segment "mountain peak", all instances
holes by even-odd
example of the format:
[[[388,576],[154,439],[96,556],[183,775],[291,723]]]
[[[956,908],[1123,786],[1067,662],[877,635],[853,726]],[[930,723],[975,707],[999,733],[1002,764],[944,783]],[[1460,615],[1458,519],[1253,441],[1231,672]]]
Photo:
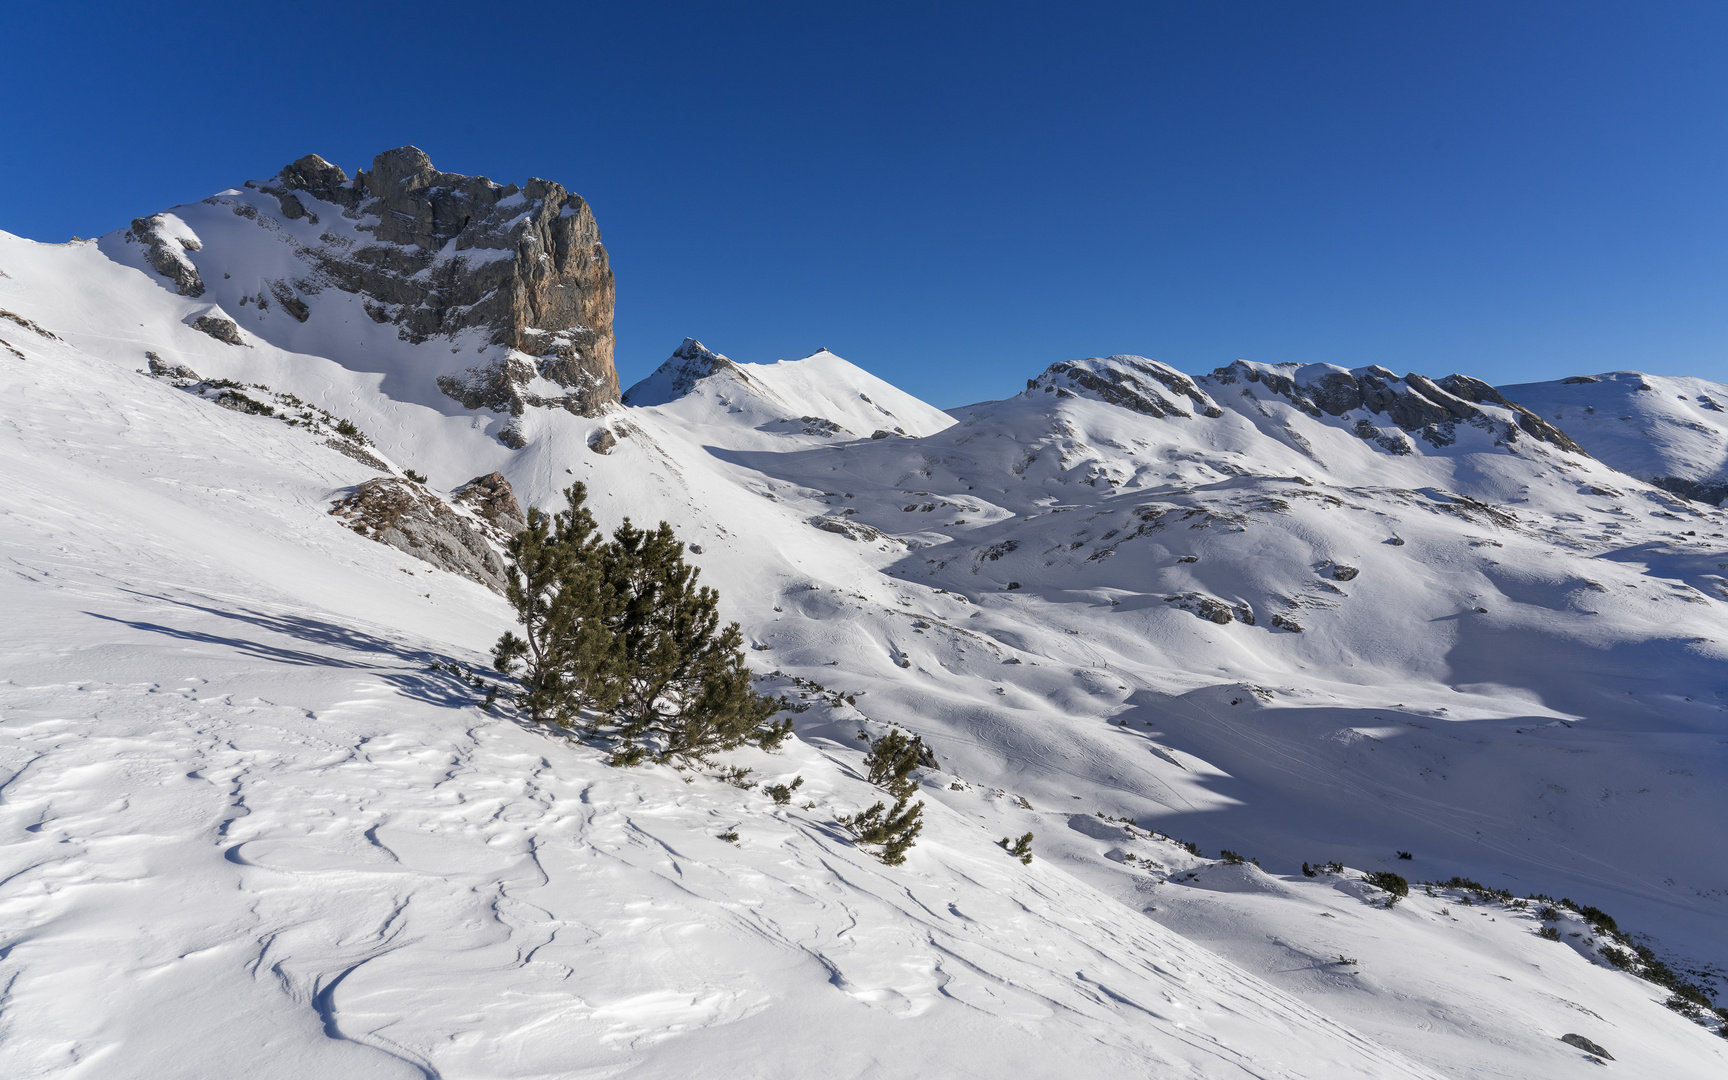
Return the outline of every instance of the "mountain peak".
[[[614,362],[614,277],[591,210],[582,198],[550,180],[530,179],[522,186],[437,170],[424,150],[410,145],[384,151],[353,177],[317,154],[304,155],[268,179],[135,222],[125,239],[144,246],[146,264],[186,296],[197,297],[212,280],[239,275],[258,291],[241,301],[291,314],[298,323],[320,320],[327,285],[357,299],[364,315],[374,323],[395,325],[399,339],[415,345],[440,336],[491,352],[479,366],[453,373],[440,364],[431,373],[442,391],[465,407],[520,414],[530,406],[553,406],[592,417],[620,397]],[[240,225],[218,211],[227,211],[251,225]]]

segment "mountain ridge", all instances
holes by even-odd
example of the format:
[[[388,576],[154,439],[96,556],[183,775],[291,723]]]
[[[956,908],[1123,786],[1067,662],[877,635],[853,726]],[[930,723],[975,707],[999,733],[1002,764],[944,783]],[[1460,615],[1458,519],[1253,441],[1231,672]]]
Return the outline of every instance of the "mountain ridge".
[[[1728,1056],[1578,905],[1609,911],[1659,958],[1711,989],[1723,984],[1724,753],[1728,514],[1616,467],[1639,438],[1708,476],[1712,390],[1645,377],[1495,389],[1469,377],[1243,362],[1197,377],[1132,355],[1058,361],[1005,400],[939,411],[827,351],[776,364],[739,364],[689,338],[655,374],[588,412],[526,352],[473,323],[425,337],[366,312],[366,295],[295,286],[320,229],[376,241],[342,212],[373,197],[311,161],[297,187],[234,189],[141,229],[65,246],[0,235],[0,451],[15,482],[0,494],[9,679],[1,688],[8,903],[23,929],[0,958],[20,1027],[0,1028],[0,1060],[23,1075],[72,1075],[67,1053],[200,1076],[228,1075],[238,1042],[278,1040],[260,1075],[546,1076],[593,1069],[661,1076],[799,1071],[837,1046],[853,1073],[1167,1069],[1197,1076],[1575,1076],[1578,1035],[1651,1072],[1706,1075]],[[744,753],[726,763],[809,796],[786,806],[698,769],[611,770],[582,740],[481,709],[487,647],[511,623],[505,603],[473,579],[344,527],[337,512],[367,484],[497,524],[581,481],[600,526],[668,520],[744,632],[764,691],[787,696],[797,728],[783,755]],[[929,825],[902,869],[876,865],[835,824],[875,800],[861,750],[895,729],[920,736],[934,757],[916,776]],[[438,197],[392,245],[435,260],[463,234]],[[472,406],[439,387],[493,361],[527,373],[504,397]],[[1584,393],[1604,385],[1651,411],[1583,426]],[[216,1034],[156,1012],[134,984],[231,1025]],[[158,1017],[144,1030],[102,1025],[66,1003],[107,992],[112,1015]],[[1035,832],[1030,868],[994,841]],[[1370,873],[1418,883],[1394,907]],[[215,927],[185,895],[215,897]]]

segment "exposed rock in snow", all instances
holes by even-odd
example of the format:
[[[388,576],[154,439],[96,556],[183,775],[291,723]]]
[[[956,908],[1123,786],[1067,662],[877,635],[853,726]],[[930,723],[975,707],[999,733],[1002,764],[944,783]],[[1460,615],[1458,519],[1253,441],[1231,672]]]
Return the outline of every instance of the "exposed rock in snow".
[[[387,477],[362,482],[329,512],[360,535],[395,548],[439,568],[467,577],[497,592],[503,592],[505,564],[477,527],[424,487],[407,480]],[[474,487],[493,478],[481,477],[465,490],[473,491],[476,508],[489,505],[500,518],[515,501],[506,484],[502,491],[489,484],[489,495]]]
[[[665,363],[647,378],[629,388],[622,397],[623,404],[633,406],[662,405],[690,394],[701,381],[715,375],[723,375],[747,387],[751,385],[751,379],[738,365],[722,354],[712,351],[694,338],[686,337]]]
[[[1193,411],[1212,419],[1221,416],[1223,412],[1189,377],[1159,362],[1138,356],[1117,355],[1109,357],[1061,362],[1053,365],[1037,378],[1028,381],[1028,393],[1066,391],[1091,397],[1153,417],[1190,416]],[[1188,399],[1184,404],[1166,394]]]
[[[485,330],[488,341],[528,357],[527,365],[493,364],[467,379],[452,375],[439,384],[468,408],[505,408],[515,413],[530,405],[555,404],[589,417],[619,397],[613,358],[614,280],[593,214],[584,200],[556,183],[535,178],[520,187],[436,170],[425,152],[408,145],[380,154],[350,181],[341,169],[312,154],[292,164],[258,189],[278,198],[284,218],[294,220],[315,212],[305,204],[308,197],[351,218],[374,242],[353,247],[331,241],[306,248],[306,259],[340,288],[372,299],[374,317],[398,326],[405,340],[419,342],[473,328]],[[523,390],[536,374],[565,390],[555,399]],[[476,382],[494,389],[498,396],[473,404]]]
[[[662,366],[626,391],[623,403],[634,407],[661,406],[701,423],[724,416],[724,427],[733,432],[751,431],[777,435],[802,435],[825,439],[873,438],[877,430],[916,437],[932,434],[951,425],[953,418],[824,349],[802,359],[765,364],[740,364],[688,337]]]
[[[1310,416],[1342,416],[1358,409],[1385,416],[1404,431],[1420,435],[1435,446],[1449,445],[1459,421],[1491,429],[1498,420],[1503,439],[1515,442],[1521,432],[1576,454],[1585,451],[1562,431],[1479,380],[1456,374],[1435,381],[1413,373],[1401,379],[1378,365],[1348,370],[1328,365],[1267,365],[1240,361],[1214,372],[1208,381],[1224,385],[1242,382],[1259,384],[1289,401]],[[1403,452],[1383,441],[1382,433],[1366,418],[1358,420],[1355,429],[1360,438],[1377,440],[1394,452]],[[1477,405],[1495,405],[1510,416],[1491,416]]]
[[[198,315],[190,324],[193,329],[229,345],[242,346],[246,344],[238,326],[234,321],[216,313]]]
[[[474,478],[452,492],[452,502],[470,507],[474,513],[506,539],[525,528],[525,515],[508,480],[498,471]]]
[[[196,268],[185,252],[201,250],[201,242],[173,214],[157,214],[149,217],[136,219],[132,222],[127,239],[145,245],[148,260],[158,273],[172,281],[181,296],[198,297],[204,294],[204,285]]]

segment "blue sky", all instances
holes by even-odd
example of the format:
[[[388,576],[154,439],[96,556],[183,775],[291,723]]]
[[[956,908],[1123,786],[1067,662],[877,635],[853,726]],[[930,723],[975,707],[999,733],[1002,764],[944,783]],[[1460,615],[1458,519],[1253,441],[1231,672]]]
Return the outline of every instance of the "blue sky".
[[[1365,364],[1508,383],[1620,368],[1728,379],[1728,6],[1718,2],[1189,3],[755,4],[35,4],[10,12],[0,82],[0,228],[46,241],[100,233],[319,152],[352,172],[388,146],[416,143],[442,168],[517,182],[533,174],[560,181],[592,202],[618,274],[618,360],[626,384],[653,369],[687,333],[742,361],[792,358],[825,346],[943,407],[1008,394],[1056,359],[1134,351],[1198,373],[1237,359]]]

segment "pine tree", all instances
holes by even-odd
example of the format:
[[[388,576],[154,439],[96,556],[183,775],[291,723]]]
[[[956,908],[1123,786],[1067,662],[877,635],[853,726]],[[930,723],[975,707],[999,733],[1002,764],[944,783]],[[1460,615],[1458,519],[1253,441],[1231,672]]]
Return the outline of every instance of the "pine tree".
[[[860,844],[882,845],[881,860],[888,865],[897,865],[905,862],[905,853],[913,844],[922,827],[921,817],[923,804],[919,803],[907,808],[907,798],[899,797],[891,811],[880,800],[866,810],[856,815],[839,817],[839,823],[853,833]]]
[[[918,767],[923,748],[921,737],[908,737],[897,729],[889,732],[873,744],[866,760],[870,782],[884,788],[899,799],[908,798],[918,786],[910,780],[910,773]]]
[[[742,633],[735,622],[720,628],[717,591],[695,585],[699,572],[682,560],[683,547],[665,521],[652,531],[639,529],[626,519],[603,550],[603,574],[619,613],[610,622],[617,637],[620,739],[637,744],[657,737],[663,744],[658,757],[682,756],[703,759],[718,751],[734,748],[757,731],[779,705],[754,692],[744,658]]]
[[[584,709],[605,709],[615,701],[619,651],[608,621],[616,605],[605,580],[595,522],[585,507],[586,488],[579,482],[565,491],[568,509],[549,516],[535,506],[528,510],[526,528],[512,537],[507,546],[507,598],[515,608],[524,635],[506,632],[494,648],[494,666],[505,675],[522,668],[517,704],[536,722],[570,723],[578,719]]]

